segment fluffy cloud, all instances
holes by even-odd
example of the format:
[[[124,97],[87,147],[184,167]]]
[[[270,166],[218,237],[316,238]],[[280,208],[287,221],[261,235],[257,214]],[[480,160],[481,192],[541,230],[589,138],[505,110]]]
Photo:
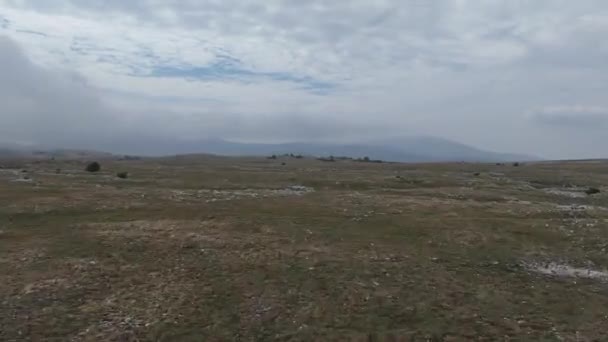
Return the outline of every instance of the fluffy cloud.
[[[0,80],[0,102],[2,106],[0,131],[1,143],[40,144],[56,147],[103,148],[124,152],[153,153],[157,151],[171,152],[171,148],[163,148],[162,144],[178,144],[182,141],[210,138],[223,138],[257,140],[264,136],[281,141],[292,139],[325,139],[340,129],[347,129],[358,137],[380,133],[383,128],[376,125],[365,125],[356,122],[346,123],[329,118],[313,117],[294,111],[286,115],[267,114],[259,113],[255,116],[226,112],[220,115],[196,108],[210,101],[203,99],[199,102],[186,103],[187,98],[175,98],[163,97],[156,99],[165,109],[154,108],[157,103],[149,103],[150,97],[144,96],[136,100],[137,94],[114,94],[115,98],[125,97],[123,105],[118,100],[106,101],[108,90],[104,93],[93,87],[79,74],[64,70],[50,70],[32,63],[23,53],[17,44],[8,38],[0,36],[0,64],[4,68]],[[137,144],[135,149],[125,144]],[[124,113],[125,108],[129,108],[128,112]]]
[[[52,1],[0,0],[0,32],[19,43],[39,73],[56,75],[67,69],[87,80],[86,95],[78,97],[93,102],[90,123],[95,115],[112,118],[123,130],[149,135],[193,137],[211,135],[242,140],[349,139],[363,135],[433,134],[497,150],[561,157],[565,150],[556,144],[567,125],[538,125],[564,115],[545,111],[554,103],[574,103],[581,108],[605,108],[608,48],[604,38],[608,33],[608,5],[603,1],[544,0],[521,2],[355,0],[346,2],[272,0],[254,3],[233,0],[183,1],[158,0]],[[582,143],[572,146],[565,157],[597,155],[601,151]],[[569,135],[585,137],[583,125],[569,125]],[[529,108],[538,108],[531,121]],[[534,141],[531,151],[524,141]],[[1,111],[0,118],[7,118],[7,110]],[[596,114],[578,114],[588,119]],[[48,114],[59,116],[57,108]],[[599,135],[594,140],[607,141]]]

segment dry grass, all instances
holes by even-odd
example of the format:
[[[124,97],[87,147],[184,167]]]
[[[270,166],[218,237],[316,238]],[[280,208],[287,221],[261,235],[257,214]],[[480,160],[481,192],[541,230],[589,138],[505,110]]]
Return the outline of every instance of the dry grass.
[[[608,268],[608,162],[532,163],[518,167],[477,164],[438,164],[416,165],[288,160],[284,167],[278,159],[192,157],[102,162],[102,172],[93,175],[83,171],[84,161],[18,161],[19,169],[0,170],[0,300],[0,340],[115,341],[158,340],[362,340],[603,340],[608,329],[608,284],[600,277],[579,276],[586,270],[596,275]],[[570,196],[571,191],[595,186],[603,192],[592,196]],[[577,272],[552,272],[544,265],[567,265]],[[23,168],[32,182],[13,182],[22,176]],[[116,172],[129,172],[129,179],[118,179]],[[299,191],[293,185],[302,185],[315,191]]]

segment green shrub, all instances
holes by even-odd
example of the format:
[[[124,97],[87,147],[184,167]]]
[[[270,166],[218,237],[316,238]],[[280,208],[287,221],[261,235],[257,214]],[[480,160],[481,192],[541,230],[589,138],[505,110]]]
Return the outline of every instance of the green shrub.
[[[591,195],[600,193],[601,191],[597,188],[592,187],[588,189],[584,192],[588,195]]]
[[[99,172],[101,169],[101,167],[99,163],[97,162],[92,162],[88,164],[85,169],[88,172]]]

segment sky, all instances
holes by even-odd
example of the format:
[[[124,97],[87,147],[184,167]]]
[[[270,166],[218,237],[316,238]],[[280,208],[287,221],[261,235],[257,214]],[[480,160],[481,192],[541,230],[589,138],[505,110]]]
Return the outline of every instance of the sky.
[[[608,157],[608,2],[601,0],[353,0],[349,1],[295,0],[130,0],[62,0],[50,1],[0,0],[0,143],[13,144],[92,148],[106,146],[111,141],[196,140],[216,138],[247,142],[323,141],[332,142],[358,142],[403,136],[436,136],[494,151],[531,154],[548,158],[585,158]]]

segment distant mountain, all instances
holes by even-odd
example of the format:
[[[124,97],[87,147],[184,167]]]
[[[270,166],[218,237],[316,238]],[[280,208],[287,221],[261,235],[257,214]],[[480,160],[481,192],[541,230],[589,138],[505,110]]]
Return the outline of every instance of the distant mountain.
[[[372,159],[379,159],[387,161],[408,162],[429,162],[452,161],[483,162],[519,161],[541,160],[539,158],[531,156],[490,152],[459,143],[443,139],[431,137],[408,137],[404,138],[391,139],[361,143],[345,144],[298,142],[277,144],[245,143],[234,142],[218,139],[213,139],[197,141],[154,141],[120,142],[117,146],[112,146],[109,150],[115,151],[126,154],[153,155],[161,155],[203,153],[232,156],[266,156],[274,154],[278,155],[291,153],[317,157],[328,156],[346,156],[356,158],[367,156]]]
[[[264,144],[244,144],[218,140],[205,142],[203,152],[226,155],[264,155],[289,153],[316,156],[345,156],[357,158],[366,156],[372,159],[379,159],[387,161],[408,162],[428,162],[451,161],[484,162],[521,161],[539,160],[540,158],[522,155],[498,153],[482,150],[462,144],[443,139],[428,137],[418,137],[414,138],[406,138],[389,141],[378,141],[362,144],[342,144],[308,143]]]
[[[38,147],[34,148],[14,147],[16,148],[4,147],[0,149],[0,158],[5,159],[25,158],[40,159],[48,159],[52,158],[65,159],[103,159],[112,157],[111,153],[102,152],[90,150],[57,149],[47,150]]]
[[[474,161],[487,162],[518,161],[527,161],[540,160],[541,158],[535,156],[495,152],[483,150],[457,142],[435,137],[421,136],[423,137],[408,137],[389,139],[370,143],[374,146],[396,148],[402,152],[413,154],[413,153],[421,155],[426,159],[433,161],[463,161],[476,162]]]
[[[262,156],[288,154],[299,154],[307,156],[322,157],[331,155],[358,158],[367,157],[386,161],[407,162],[439,162],[444,161],[489,162],[528,161],[541,159],[532,156],[498,153],[483,150],[459,143],[444,139],[432,137],[410,137],[380,140],[358,143],[347,144],[317,143],[299,142],[276,144],[246,143],[233,142],[219,139],[213,139],[193,141],[183,141],[168,139],[161,139],[154,137],[144,139],[140,138],[127,141],[113,141],[109,144],[96,148],[119,154],[150,156],[159,156],[202,153],[232,156]],[[66,157],[72,156],[79,157],[95,156],[102,157],[108,155],[101,153],[88,151],[68,150],[53,150],[49,152],[41,152],[31,151],[31,155]]]
[[[17,151],[12,149],[6,148],[0,148],[0,158],[4,158],[6,159],[11,158],[15,158],[20,156],[20,153]]]

